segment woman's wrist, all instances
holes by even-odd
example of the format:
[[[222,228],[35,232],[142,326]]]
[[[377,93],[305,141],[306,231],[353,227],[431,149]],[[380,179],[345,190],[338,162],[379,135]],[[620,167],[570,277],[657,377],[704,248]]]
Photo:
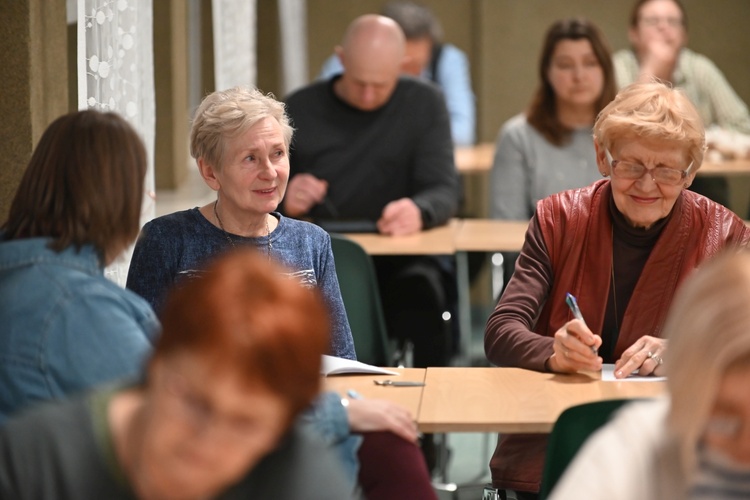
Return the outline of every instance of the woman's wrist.
[[[556,369],[554,365],[556,365],[555,353],[554,353],[545,361],[544,365],[545,371],[555,373]]]

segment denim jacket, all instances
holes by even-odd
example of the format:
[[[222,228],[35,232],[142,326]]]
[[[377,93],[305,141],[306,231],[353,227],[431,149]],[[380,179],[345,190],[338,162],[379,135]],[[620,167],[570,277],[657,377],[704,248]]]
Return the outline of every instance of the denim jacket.
[[[78,252],[72,246],[58,253],[48,248],[49,238],[35,238],[6,241],[0,232],[0,423],[11,413],[33,401],[58,398],[103,382],[125,377],[137,377],[159,329],[159,323],[149,304],[142,298],[106,279],[96,251],[92,246],[84,246]]]
[[[301,419],[302,423],[312,429],[313,433],[323,438],[326,443],[334,448],[343,464],[346,475],[354,486],[357,482],[359,463],[357,453],[362,442],[362,435],[352,434],[349,426],[347,413],[341,402],[341,397],[334,392],[322,392],[310,408],[302,414]]]

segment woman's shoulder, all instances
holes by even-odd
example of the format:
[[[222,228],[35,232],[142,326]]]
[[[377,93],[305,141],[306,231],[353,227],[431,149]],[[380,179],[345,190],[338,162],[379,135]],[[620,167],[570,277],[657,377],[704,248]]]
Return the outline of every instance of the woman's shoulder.
[[[319,226],[315,224],[297,219],[289,218],[277,213],[273,213],[279,220],[279,228],[281,228],[284,236],[288,238],[293,238],[311,240],[323,242],[330,239],[329,234]]]
[[[198,207],[175,212],[157,217],[148,222],[144,226],[144,230],[157,228],[162,232],[170,232],[183,231],[187,226],[194,228],[196,224],[209,223],[201,213]]]

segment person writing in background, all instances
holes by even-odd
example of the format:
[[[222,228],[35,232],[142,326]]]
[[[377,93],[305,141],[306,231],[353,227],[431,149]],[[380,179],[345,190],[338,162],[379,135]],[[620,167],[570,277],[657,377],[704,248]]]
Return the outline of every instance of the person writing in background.
[[[310,499],[353,498],[353,492],[331,450],[295,420],[319,392],[321,356],[328,348],[329,321],[319,296],[289,280],[264,256],[247,249],[225,256],[167,298],[161,315],[163,328],[147,366],[143,382],[101,387],[67,401],[48,403],[9,420],[0,431],[0,497],[18,499],[74,498],[79,500],[111,498],[176,499],[216,498],[221,499]]]
[[[85,110],[61,116],[48,126],[36,146],[13,199],[8,216],[0,231],[0,400],[0,424],[10,414],[34,401],[60,398],[91,386],[119,378],[137,376],[159,330],[159,323],[149,304],[139,296],[104,278],[104,268],[111,263],[131,244],[138,234],[147,165],[146,150],[137,133],[126,120],[116,113]]]
[[[291,153],[291,171],[288,191],[283,203],[283,212],[290,217],[311,218],[320,223],[330,220],[352,219],[368,221],[384,235],[407,235],[443,224],[456,213],[459,193],[447,112],[439,90],[420,80],[400,75],[400,66],[405,54],[405,38],[398,24],[389,17],[366,15],[355,19],[347,30],[338,53],[345,71],[327,81],[318,81],[290,95],[286,100],[288,113],[297,131]],[[419,367],[447,365],[449,327],[441,316],[449,307],[452,272],[445,260],[432,256],[377,256],[374,260],[389,333],[401,341],[411,340],[414,344],[414,365]]]
[[[530,219],[539,200],[562,190],[586,186],[599,178],[591,132],[596,115],[614,98],[616,91],[610,51],[599,29],[589,21],[581,18],[568,18],[553,23],[546,32],[538,69],[539,84],[527,111],[514,117],[504,124],[499,133],[490,180],[491,216],[496,219],[525,221]],[[504,254],[505,284],[510,279],[517,253]]]
[[[614,100],[601,111],[594,125],[594,142],[597,164],[604,179],[584,188],[561,192],[540,201],[530,224],[513,277],[487,323],[485,334],[485,351],[489,361],[500,366],[512,366],[556,373],[571,373],[581,370],[600,370],[602,362],[615,363],[615,376],[624,378],[637,369],[641,375],[663,374],[662,361],[669,348],[662,336],[663,323],[675,292],[685,277],[700,263],[726,247],[745,246],[750,242],[750,229],[730,210],[687,189],[702,164],[706,137],[699,114],[682,91],[658,82],[633,84],[620,91]],[[494,487],[514,489],[534,495],[538,492],[547,439],[544,435],[502,435],[491,463]],[[566,302],[568,292],[576,296],[585,322],[574,318]]]
[[[746,250],[738,253],[730,252],[706,264],[687,280],[675,300],[664,329],[670,348],[664,363],[669,397],[630,404],[620,411],[610,423],[593,435],[576,456],[551,495],[551,499],[585,498],[595,500],[688,498],[712,500],[750,497],[750,401],[747,396],[750,372],[750,253]]]
[[[416,2],[405,0],[388,2],[381,11],[382,15],[396,21],[402,29],[406,37],[406,54],[401,67],[402,73],[434,82],[443,92],[450,118],[453,143],[459,146],[466,146],[474,144],[476,138],[475,129],[476,113],[474,96],[471,84],[471,77],[468,59],[465,53],[452,44],[443,42],[443,29],[435,14],[428,7]],[[327,79],[343,72],[343,67],[338,57],[334,55],[326,60],[318,78]]]
[[[690,100],[696,107],[706,127],[714,125],[727,130],[750,134],[750,114],[746,105],[736,93],[716,65],[706,57],[687,48],[687,14],[683,5],[679,0],[638,0],[633,6],[628,33],[631,48],[616,52],[613,57],[619,88],[637,81],[647,81],[656,78],[683,89]],[[697,178],[693,184],[692,189],[726,206],[729,202],[728,185],[724,177]]]

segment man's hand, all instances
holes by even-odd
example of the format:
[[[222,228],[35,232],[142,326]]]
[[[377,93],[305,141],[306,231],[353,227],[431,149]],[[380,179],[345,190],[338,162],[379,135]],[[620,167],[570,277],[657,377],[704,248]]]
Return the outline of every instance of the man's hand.
[[[413,234],[421,230],[423,226],[420,208],[409,198],[402,198],[388,203],[384,208],[381,217],[377,222],[377,226],[380,233],[393,236]]]
[[[294,176],[289,182],[284,200],[284,206],[286,214],[291,217],[296,217],[307,214],[314,206],[320,204],[324,199],[327,193],[328,184],[327,181],[319,179],[310,174],[302,173]]]
[[[418,436],[416,424],[413,417],[408,410],[399,405],[386,400],[370,399],[350,399],[347,409],[348,419],[351,430],[356,433],[379,431],[389,431],[410,442],[416,442]]]

